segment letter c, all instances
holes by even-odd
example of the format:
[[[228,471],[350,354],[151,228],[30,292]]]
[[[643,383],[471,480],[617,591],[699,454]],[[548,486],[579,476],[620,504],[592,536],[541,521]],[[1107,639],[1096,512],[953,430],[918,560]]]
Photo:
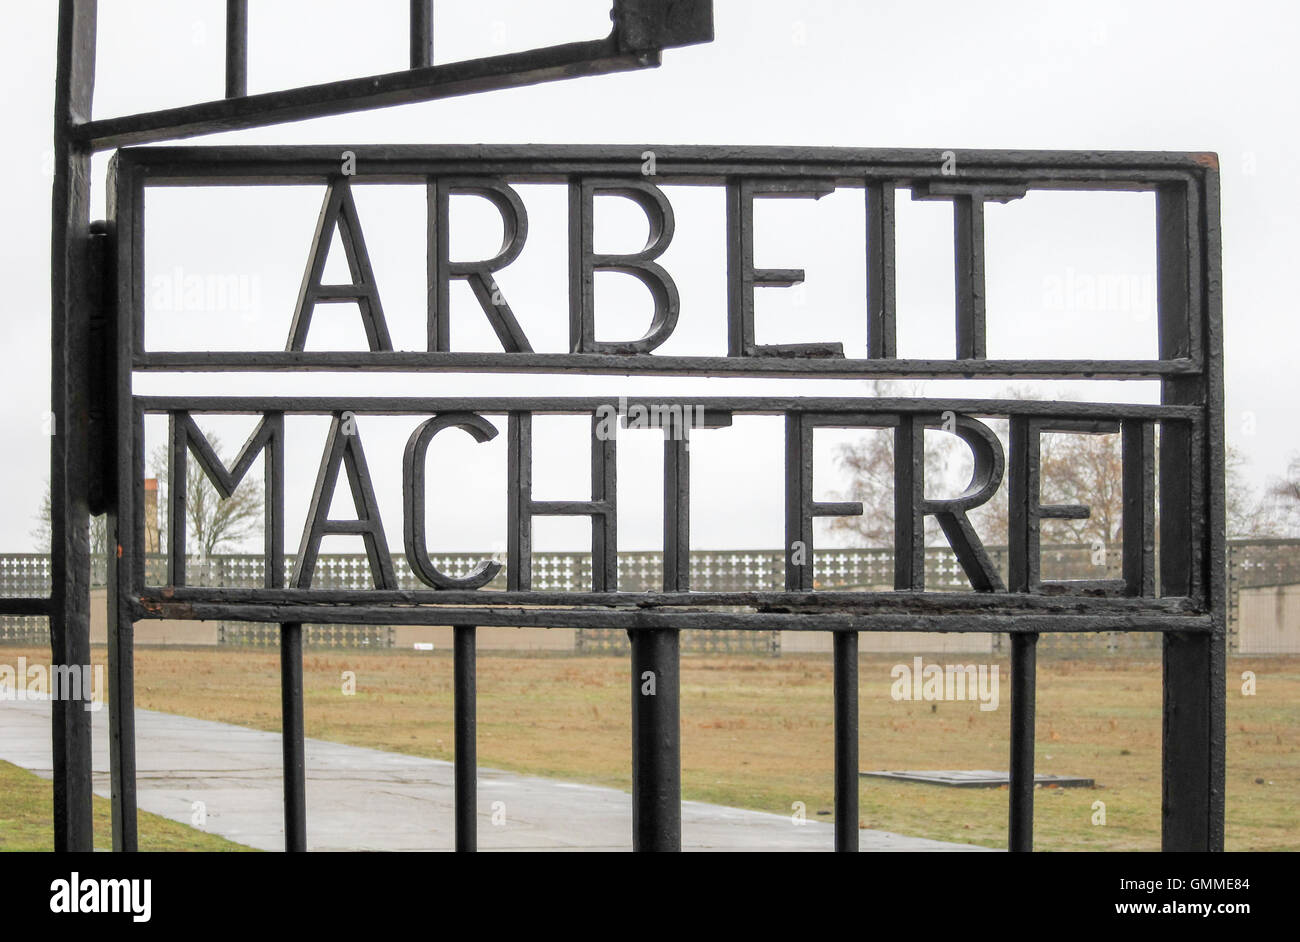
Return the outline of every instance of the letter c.
[[[406,556],[416,576],[424,583],[438,589],[477,589],[489,583],[500,571],[501,565],[495,561],[483,560],[466,576],[459,578],[448,576],[433,565],[428,555],[425,525],[425,469],[428,447],[434,435],[446,428],[461,428],[481,443],[489,441],[498,434],[497,428],[482,416],[472,413],[444,413],[425,421],[413,432],[406,445],[403,460],[404,534]]]

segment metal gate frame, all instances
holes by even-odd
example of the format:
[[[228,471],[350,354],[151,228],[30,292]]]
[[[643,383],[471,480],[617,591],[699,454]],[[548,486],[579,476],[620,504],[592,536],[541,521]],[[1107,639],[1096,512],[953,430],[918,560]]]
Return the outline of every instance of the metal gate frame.
[[[160,354],[144,352],[136,320],[141,227],[139,194],[147,183],[197,184],[214,175],[264,182],[331,182],[337,170],[338,148],[131,148],[116,155],[108,224],[92,230],[85,207],[91,150],[163,136],[150,122],[88,122],[94,4],[62,0],[54,240],[54,597],[47,603],[56,663],[88,663],[86,514],[110,512],[110,705],[114,848],[136,849],[131,637],[135,619],[157,617],[246,619],[281,623],[287,850],[306,849],[300,625],[305,621],[454,624],[455,628],[456,846],[476,848],[474,631],[481,624],[626,627],[632,638],[634,846],[643,851],[680,849],[678,631],[685,627],[834,631],[836,849],[858,849],[857,632],[864,630],[997,630],[1012,634],[1010,848],[1032,850],[1035,651],[1040,631],[1159,631],[1164,637],[1162,848],[1169,851],[1223,849],[1225,648],[1224,587],[1222,357],[1217,160],[1210,154],[963,151],[961,173],[953,180],[939,151],[784,148],[655,148],[659,181],[727,186],[731,355],[719,358],[663,357],[637,351],[485,354],[375,352],[363,354]],[[390,369],[708,373],[724,375],[1095,378],[1158,379],[1163,392],[1160,406],[955,400],[739,398],[696,401],[720,425],[736,412],[786,416],[787,541],[811,538],[811,517],[844,509],[811,500],[811,429],[840,422],[892,427],[901,448],[897,474],[900,561],[894,593],[815,592],[809,569],[788,561],[786,592],[691,594],[685,579],[688,532],[686,448],[665,436],[665,590],[616,597],[613,444],[593,442],[591,501],[533,502],[528,485],[531,415],[537,411],[594,414],[605,399],[369,399],[242,397],[132,397],[133,370],[336,369],[343,365]],[[239,590],[186,587],[174,567],[167,587],[147,587],[135,562],[142,550],[137,513],[143,413],[172,416],[172,456],[185,457],[190,412],[286,413],[424,414],[450,421],[492,412],[509,414],[512,585],[487,602],[470,588],[352,593],[280,587]],[[1012,495],[1012,585],[978,584],[976,594],[925,593],[914,566],[917,514],[924,516],[917,437],[943,411],[1012,419],[1012,480],[1029,481],[1037,427],[1122,432],[1126,454],[1125,581],[1037,592],[1036,498],[1027,483]],[[1146,190],[1157,194],[1159,354],[1156,360],[990,360],[984,348],[982,211],[986,201],[1014,199],[1035,188]],[[746,241],[744,193],[800,191],[812,185],[861,186],[868,209],[869,358],[848,360],[825,348],[756,351],[752,331],[752,247]],[[948,362],[898,360],[894,346],[893,197],[898,186],[954,204],[957,281],[957,358]],[[581,216],[585,179],[632,177],[641,148],[380,148],[355,148],[359,174],[418,179],[568,180]],[[527,520],[547,512],[593,516],[594,583],[590,593],[537,594],[527,587]],[[89,726],[83,713],[55,707],[55,818],[58,849],[89,849]],[[166,119],[174,136],[303,116],[290,110],[216,119],[198,107]],[[1160,424],[1160,592],[1154,597],[1154,425]],[[646,670],[657,676],[657,696],[638,697],[636,683]],[[283,483],[283,467],[267,448],[268,484]],[[282,552],[282,534],[271,516],[268,553]],[[247,470],[272,431],[238,462]],[[576,350],[585,351],[581,313],[575,316]]]
[[[857,635],[861,630],[1002,631],[1012,635],[1010,848],[1031,850],[1036,642],[1041,631],[1156,631],[1165,634],[1164,847],[1214,849],[1222,842],[1223,554],[1215,170],[1205,154],[962,152],[960,176],[950,177],[941,152],[810,147],[355,147],[355,175],[339,176],[339,147],[126,148],[113,158],[109,265],[116,290],[116,425],[120,442],[116,497],[121,553],[112,576],[121,688],[130,691],[128,637],[140,618],[242,619],[282,624],[287,838],[291,850],[305,847],[300,626],[306,622],[455,625],[457,847],[475,846],[474,633],[478,625],[626,628],[632,640],[634,843],[639,850],[680,849],[678,633],[682,628],[833,631],[835,640],[836,847],[850,851],[858,845]],[[447,350],[443,292],[430,290],[428,351],[395,352],[382,339],[387,327],[372,313],[370,351],[305,352],[294,333],[285,352],[150,351],[143,344],[144,195],[148,187],[311,185],[326,188],[321,228],[356,186],[408,183],[428,190],[430,246],[445,244],[441,194],[453,188],[494,194],[508,207],[519,182],[565,186],[570,198],[571,353],[533,353],[518,330],[498,328],[506,353],[460,353]],[[708,375],[1097,378],[1160,379],[1160,405],[992,400],[795,397],[627,398],[616,411],[700,416],[701,427],[724,428],[739,414],[781,415],[786,419],[786,590],[690,592],[689,436],[664,428],[664,584],[660,592],[617,593],[615,439],[599,435],[600,417],[616,414],[612,399],[595,397],[132,396],[132,371],[340,370],[568,371]],[[357,421],[354,493],[374,493],[360,447],[360,421],[367,415],[429,416],[408,444],[403,486],[407,522],[424,518],[423,457],[436,431],[459,426],[483,442],[498,433],[486,415],[505,415],[509,461],[507,590],[481,593],[493,571],[485,560],[477,580],[427,580],[428,589],[398,589],[381,539],[369,544],[375,589],[330,589],[283,583],[283,422],[300,413],[333,417],[312,506],[328,505],[338,473],[345,415]],[[1043,188],[1154,192],[1158,219],[1159,353],[1154,360],[996,360],[984,356],[982,208],[984,199],[1012,199]],[[671,212],[658,186],[721,186],[727,191],[731,356],[666,356],[633,347],[613,354],[593,342],[583,285],[593,190],[644,195],[652,232],[671,232]],[[862,189],[868,223],[868,359],[804,346],[756,349],[752,342],[753,285],[800,277],[754,270],[746,193],[821,194],[836,188]],[[265,454],[267,505],[267,582],[263,588],[187,586],[181,531],[169,539],[172,566],[165,585],[147,585],[140,570],[144,416],[169,416],[172,475],[192,456],[227,491]],[[895,592],[819,591],[794,546],[813,552],[812,518],[855,510],[812,499],[812,434],[819,426],[893,428],[896,446]],[[1040,431],[1120,432],[1124,459],[1123,579],[1046,583],[1039,576],[1038,519],[1079,510],[1038,506],[1037,444]],[[904,186],[917,196],[956,202],[957,358],[916,362],[896,357],[892,218],[895,192]],[[977,477],[1010,474],[1009,584],[1004,586],[960,513],[924,497],[922,435],[948,413],[976,452]],[[575,413],[591,420],[591,499],[534,501],[531,490],[532,416]],[[530,586],[531,518],[540,515],[586,515],[593,520],[591,591],[536,591]],[[938,516],[976,593],[924,592],[922,516]],[[262,420],[230,470],[214,458],[192,417],[204,413],[259,415]],[[124,820],[133,802],[131,712],[124,706],[112,713]],[[1156,597],[1155,428],[1160,428],[1160,597]],[[1010,420],[1010,456],[1006,461],[977,416]],[[309,573],[319,519],[305,533],[298,563]],[[656,155],[653,184],[638,169],[647,149]],[[370,271],[363,241],[355,239],[356,270]],[[639,697],[636,687],[649,671],[657,694]],[[440,284],[434,251],[429,283]],[[525,231],[520,216],[506,230]]]

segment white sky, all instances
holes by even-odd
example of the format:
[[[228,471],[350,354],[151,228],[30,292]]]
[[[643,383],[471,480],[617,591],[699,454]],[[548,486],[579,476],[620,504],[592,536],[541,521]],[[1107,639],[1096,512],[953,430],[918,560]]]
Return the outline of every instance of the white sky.
[[[1291,175],[1297,170],[1297,14],[1290,4],[1092,3],[1086,11],[1033,3],[764,2],[717,1],[715,43],[666,53],[661,68],[204,138],[186,143],[623,143],[638,154],[643,144],[689,143],[931,147],[1218,151],[1222,162],[1228,440],[1248,455],[1255,484],[1279,472],[1300,443],[1292,405],[1296,324],[1289,281],[1300,246]],[[1133,194],[1044,194],[988,210],[990,355],[1139,357],[1154,352],[1152,198]],[[0,236],[9,316],[0,321],[0,393],[12,404],[8,460],[1,468],[0,551],[26,551],[47,475],[49,186],[55,3],[17,6],[0,38],[8,166],[8,223]],[[149,203],[150,346],[282,345],[320,199],[318,188],[275,192],[163,193]],[[862,236],[860,190],[811,201],[790,201],[758,211],[758,265],[807,269],[804,289],[759,291],[759,340],[840,340],[861,356]],[[224,3],[101,0],[97,118],[220,97]],[[406,64],[406,3],[253,1],[249,89],[255,92],[400,68]],[[666,378],[449,376],[223,378],[137,379],[137,391],[488,394],[756,394],[778,390],[852,395],[863,390],[859,382],[699,381]],[[695,544],[700,547],[777,547],[781,542],[780,422],[752,418],[696,439]],[[437,62],[598,36],[608,31],[607,2],[440,2],[435,12]],[[899,198],[899,322],[902,353],[952,356],[951,208]],[[682,289],[682,326],[661,353],[713,353],[725,339],[721,191],[670,189],[678,235],[662,260]],[[423,321],[423,192],[394,186],[357,199],[396,346],[419,348]],[[521,188],[530,213],[530,242],[500,282],[537,349],[560,349],[566,335],[563,192],[557,187]],[[431,516],[431,545],[442,550],[489,548],[504,535],[504,437],[485,447],[446,434],[435,447],[449,462],[431,475],[457,498]],[[620,546],[655,548],[660,538],[659,433],[620,441]],[[537,424],[537,498],[586,498],[586,463],[581,419]],[[415,420],[384,420],[362,427],[391,544],[400,549],[400,449]],[[304,420],[291,430],[287,549],[294,552],[323,438],[323,423]],[[245,276],[249,301],[233,311],[178,310],[164,296],[178,276]],[[610,279],[600,296],[601,336],[635,336],[644,328],[640,295]],[[467,204],[452,222],[465,224],[457,258],[495,250],[493,212]],[[352,347],[360,333],[342,305],[318,308],[312,346]],[[466,348],[495,349],[468,292],[457,296],[455,342]],[[597,220],[611,230],[610,250],[631,249],[645,231],[635,212],[607,206]],[[586,524],[578,521],[538,523],[538,549],[586,546]],[[1077,398],[1152,400],[1151,384],[1073,384],[1068,392]],[[1100,308],[1079,290],[1100,277],[1128,285],[1127,299]],[[818,496],[838,487],[828,436],[819,442]],[[231,446],[241,443],[247,421],[208,424]],[[96,214],[102,214],[104,156],[96,161]]]

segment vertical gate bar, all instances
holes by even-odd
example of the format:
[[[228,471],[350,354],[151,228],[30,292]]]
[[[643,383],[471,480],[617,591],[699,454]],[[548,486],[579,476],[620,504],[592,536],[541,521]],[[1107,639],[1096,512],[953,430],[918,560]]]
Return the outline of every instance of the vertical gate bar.
[[[507,589],[524,592],[531,588],[532,548],[532,530],[530,514],[532,491],[532,413],[514,410],[508,415],[507,440]]]
[[[116,171],[110,174],[108,204],[114,239],[109,246],[125,244],[127,263],[125,272],[119,269],[117,256],[109,254],[105,260],[111,277],[105,279],[107,310],[112,313],[105,335],[106,346],[115,351],[111,384],[113,402],[107,408],[113,419],[107,430],[115,440],[115,466],[111,474],[111,501],[107,517],[107,633],[109,682],[109,741],[112,848],[119,853],[138,851],[135,726],[134,721],[134,621],[127,605],[144,562],[143,519],[136,511],[143,505],[144,465],[143,416],[133,407],[130,364],[131,320],[116,302],[119,276],[131,287],[125,296],[134,300],[136,250],[140,247],[137,230],[143,214],[133,172],[125,171],[120,180]]]
[[[263,583],[268,588],[283,588],[285,581],[284,526],[285,465],[284,452],[284,413],[268,413],[262,421],[271,424],[271,436],[265,445],[263,488],[264,494],[263,520],[264,526],[264,562]]]
[[[473,852],[477,850],[477,766],[476,743],[476,626],[455,626],[453,630],[454,640],[454,769],[455,849],[459,852]]]
[[[1034,761],[1036,697],[1036,655],[1037,633],[1017,632],[1012,635],[1012,689],[1010,745],[1009,826],[1009,851],[1032,852],[1033,838]]]
[[[630,630],[632,655],[633,842],[634,852],[681,851],[680,735],[679,690],[679,634],[677,629],[658,628]]]
[[[112,836],[114,851],[133,852],[138,851],[137,760],[134,689],[134,620],[127,605],[136,585],[143,581],[144,551],[143,517],[136,512],[143,504],[144,474],[144,414],[133,406],[130,393],[130,369],[119,360],[122,406],[118,413],[119,446],[117,466],[118,502],[115,514],[109,517],[110,541],[108,591],[108,623],[110,691],[110,753]],[[128,450],[121,442],[128,434],[131,446]],[[128,422],[125,436],[121,431]]]
[[[1155,596],[1155,447],[1154,422],[1126,420],[1122,424],[1122,503],[1121,526],[1122,553],[1121,566],[1127,594],[1142,597]]]
[[[894,588],[900,590],[923,590],[925,586],[925,558],[924,515],[918,511],[924,492],[924,425],[914,416],[901,416],[894,432],[894,512],[895,528],[894,551]]]
[[[896,351],[895,194],[894,181],[882,181],[865,185],[867,232],[866,236],[868,308],[867,354],[869,358],[895,358]]]
[[[591,420],[590,446],[591,452],[591,495],[593,507],[592,522],[592,592],[615,592],[618,586],[617,497],[617,453],[616,436],[605,438],[601,432],[601,424],[597,415],[593,413]]]
[[[131,356],[137,324],[133,313],[143,310],[143,189],[139,175],[127,161],[111,160],[105,198],[110,237],[105,256],[103,345],[108,353],[104,374],[111,403],[106,405],[105,445],[99,459],[114,464],[103,469],[107,519],[107,632],[109,683],[109,741],[112,848],[121,853],[138,851],[135,715],[134,710],[134,620],[128,606],[137,586],[143,583],[146,558],[143,514],[138,512],[144,502],[144,416],[132,399]]]
[[[303,709],[302,623],[283,623],[281,627],[281,680],[285,850],[289,852],[304,852],[306,847],[305,753]]]
[[[173,411],[169,413],[168,452],[167,474],[168,478],[167,547],[167,585],[180,586],[187,584],[187,515],[186,511],[188,480],[187,468],[188,458],[188,442],[180,414]]]
[[[90,665],[90,593],[88,453],[89,449],[88,326],[85,322],[89,226],[90,152],[71,141],[72,125],[91,119],[95,64],[97,5],[95,0],[60,0],[54,114],[54,175],[51,210],[51,408],[50,477],[51,525],[51,597],[49,621],[52,666]],[[51,701],[53,840],[55,851],[88,851],[93,850],[91,714],[64,697]]]
[[[1217,682],[1221,691],[1224,681],[1221,655],[1216,658],[1215,637],[1208,633],[1169,632],[1165,634],[1162,658],[1164,689],[1162,744],[1163,758],[1162,803],[1162,850],[1174,852],[1202,852],[1222,849],[1221,830],[1216,843],[1213,833],[1214,816],[1211,780],[1216,759],[1213,751],[1217,743],[1221,751],[1222,726],[1214,736],[1215,697],[1210,687]]]
[[[953,198],[955,236],[956,294],[956,335],[958,359],[983,359],[986,355],[985,264],[984,201],[979,192]]]
[[[115,553],[110,553],[107,578],[108,614],[107,630],[109,673],[109,734],[112,849],[117,852],[134,852],[138,850],[135,729],[134,720],[134,658],[133,643],[134,623],[125,605],[127,595],[123,590],[129,583],[129,570],[119,566]],[[120,545],[120,532],[117,521],[109,526],[110,540]]]
[[[1157,192],[1157,299],[1161,358],[1185,356],[1204,364],[1201,374],[1167,379],[1162,382],[1162,403],[1202,406],[1205,422],[1162,422],[1159,449],[1160,595],[1204,597],[1212,617],[1211,633],[1169,632],[1163,638],[1162,781],[1162,849],[1166,851],[1222,851],[1223,844],[1226,662],[1224,618],[1222,344],[1218,290],[1218,174],[1206,167],[1204,208],[1191,181],[1164,185]]]
[[[834,798],[835,850],[839,852],[855,852],[860,849],[859,820],[858,694],[858,633],[854,631],[833,632],[834,646],[834,711],[835,769]]]
[[[755,337],[752,314],[752,294],[748,289],[744,273],[751,264],[753,251],[752,202],[744,179],[729,178],[726,187],[727,276],[728,345],[728,356],[744,356],[753,350]]]
[[[225,54],[225,98],[243,97],[247,95],[248,33],[248,9],[247,0],[227,0],[226,9]]]
[[[785,416],[785,448],[784,461],[785,483],[785,526],[784,530],[785,584],[786,591],[811,591],[814,587],[815,570],[813,521],[809,509],[812,502],[813,458],[813,427],[810,420],[802,413],[788,412]]]
[[[1200,240],[1204,289],[1204,338],[1199,350],[1194,342],[1193,353],[1202,357],[1205,364],[1204,389],[1206,442],[1203,478],[1207,481],[1206,512],[1207,553],[1207,601],[1213,624],[1213,634],[1206,640],[1209,650],[1201,660],[1207,674],[1208,710],[1208,753],[1203,771],[1208,793],[1206,849],[1219,852],[1224,849],[1226,766],[1227,581],[1225,442],[1222,313],[1222,270],[1220,226],[1220,179],[1217,165],[1201,170],[1203,182]]]
[[[411,0],[410,7],[410,68],[415,69],[432,66],[433,57],[433,0]]]
[[[690,500],[689,426],[675,421],[665,433],[663,472],[664,477],[663,570],[663,591],[689,591],[690,545]]]

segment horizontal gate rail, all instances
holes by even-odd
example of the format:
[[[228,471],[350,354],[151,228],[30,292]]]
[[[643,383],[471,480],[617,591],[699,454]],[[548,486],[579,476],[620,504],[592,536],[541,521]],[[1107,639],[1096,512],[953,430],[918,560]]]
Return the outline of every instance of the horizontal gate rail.
[[[0,615],[11,616],[44,616],[50,613],[51,603],[49,597],[0,597]]]
[[[492,607],[441,607],[429,608],[295,604],[288,606],[210,602],[157,603],[149,601],[128,609],[133,618],[180,618],[266,622],[291,617],[318,624],[451,625],[472,622],[480,626],[657,629],[768,630],[841,632],[848,631],[904,632],[919,631],[982,633],[1109,632],[1113,631],[1213,633],[1216,629],[1210,615],[1160,616],[1078,616],[1065,614],[1029,616],[952,614],[929,619],[912,615],[837,615],[819,611],[771,613],[687,612],[574,609],[554,612]],[[803,623],[815,616],[815,624]]]

